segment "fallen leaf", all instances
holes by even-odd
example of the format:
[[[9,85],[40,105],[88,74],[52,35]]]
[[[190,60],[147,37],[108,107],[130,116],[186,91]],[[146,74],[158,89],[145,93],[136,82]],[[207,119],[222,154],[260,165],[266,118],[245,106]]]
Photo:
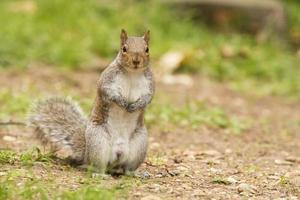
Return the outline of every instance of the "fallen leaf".
[[[8,136],[3,136],[2,140],[3,138],[3,140],[8,142],[12,142],[16,141],[16,137],[10,136],[6,135]]]

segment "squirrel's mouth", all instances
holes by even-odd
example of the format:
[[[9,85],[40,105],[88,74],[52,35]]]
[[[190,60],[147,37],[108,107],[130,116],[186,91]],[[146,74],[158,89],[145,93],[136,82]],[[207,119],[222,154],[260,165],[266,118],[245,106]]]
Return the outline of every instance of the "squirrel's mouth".
[[[137,71],[145,69],[145,66],[141,65],[136,65],[132,64],[131,66],[127,67],[128,70],[133,71]]]

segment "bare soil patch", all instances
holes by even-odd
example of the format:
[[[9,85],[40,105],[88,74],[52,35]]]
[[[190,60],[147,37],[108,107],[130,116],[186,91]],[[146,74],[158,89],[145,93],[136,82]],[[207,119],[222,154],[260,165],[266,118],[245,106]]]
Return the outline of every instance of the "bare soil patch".
[[[188,99],[196,99],[204,101],[213,106],[222,106],[229,114],[252,121],[251,126],[241,134],[236,135],[227,133],[221,129],[208,127],[204,125],[197,129],[166,124],[164,128],[151,126],[150,131],[150,144],[147,160],[137,171],[148,174],[149,178],[139,179],[139,183],[134,185],[129,195],[129,199],[249,199],[275,199],[279,198],[298,199],[300,195],[300,103],[288,103],[284,98],[276,97],[253,97],[230,90],[226,85],[214,82],[204,77],[195,77],[195,84],[191,89],[183,86],[157,84],[158,99],[160,94],[167,94],[179,105],[183,103]],[[87,95],[93,95],[97,78],[100,73],[91,71],[69,72],[56,72],[50,68],[39,70],[34,68],[23,73],[5,72],[0,74],[0,89],[7,89],[13,92],[20,91],[35,84],[42,94],[64,94],[63,90],[67,87],[72,94]],[[43,178],[52,177],[57,177],[52,185],[58,184],[60,187],[74,190],[80,186],[80,180],[85,178],[85,172],[68,166],[57,164],[46,170],[43,166],[36,165],[31,169],[34,173]],[[39,144],[33,138],[29,129],[21,126],[1,126],[0,131],[0,149],[11,149],[17,151],[23,151]],[[0,172],[6,172],[12,169],[22,170],[22,166],[5,164],[1,166]],[[120,178],[116,177],[103,183],[105,186],[118,183]],[[10,140],[4,137],[9,136],[15,139]]]

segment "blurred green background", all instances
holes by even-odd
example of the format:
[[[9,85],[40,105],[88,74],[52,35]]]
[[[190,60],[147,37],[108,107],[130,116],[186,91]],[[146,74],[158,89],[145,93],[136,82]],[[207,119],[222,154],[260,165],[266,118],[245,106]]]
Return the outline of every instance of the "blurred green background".
[[[193,20],[193,13],[188,10],[179,11],[167,3],[161,3],[161,1],[138,1],[62,0],[1,0],[0,5],[0,69],[10,68],[27,69],[31,64],[40,63],[63,69],[88,69],[93,60],[102,59],[110,60],[114,57],[119,47],[119,33],[121,28],[125,28],[131,35],[139,35],[149,28],[151,32],[151,51],[154,62],[159,60],[162,55],[169,51],[181,51],[185,56],[179,71],[187,73],[192,72],[199,72],[219,81],[226,81],[234,88],[247,91],[251,90],[269,94],[299,96],[300,92],[299,80],[300,70],[299,62],[300,20],[300,5],[298,0],[287,0],[283,2],[288,18],[284,36],[278,36],[272,33],[263,39],[259,39],[258,35],[232,29],[221,30],[199,20]],[[238,23],[243,23],[242,18]]]
[[[279,0],[280,6],[274,10],[279,12],[279,19],[260,11],[258,4],[263,6],[272,0],[225,0],[221,1],[199,0],[188,0],[193,3],[185,6],[182,0],[147,0],[143,1],[133,0],[0,0],[0,173],[0,199],[114,199],[120,195],[124,199],[139,188],[148,188],[151,194],[155,195],[168,187],[180,187],[180,192],[190,193],[189,189],[185,188],[186,180],[191,180],[191,188],[206,186],[201,189],[213,195],[220,193],[220,199],[226,198],[223,194],[241,192],[228,182],[224,175],[236,175],[232,168],[237,168],[241,183],[251,182],[260,189],[257,195],[263,195],[267,198],[272,191],[284,198],[289,194],[297,195],[296,191],[297,185],[291,182],[293,175],[286,176],[282,167],[273,162],[280,154],[297,156],[298,139],[300,124],[298,108],[295,104],[299,105],[300,91],[300,0]],[[116,55],[120,45],[119,37],[121,28],[126,29],[129,35],[141,35],[147,30],[151,30],[151,44],[150,48],[152,63],[158,83],[155,97],[146,113],[145,118],[152,139],[147,160],[155,170],[149,181],[126,177],[110,181],[91,178],[90,174],[71,167],[59,164],[48,154],[43,155],[39,149],[24,151],[35,146],[28,129],[21,126],[5,126],[15,122],[24,123],[31,104],[37,99],[53,95],[73,97],[82,107],[85,113],[89,113],[94,100],[96,87],[95,83],[101,71]],[[168,168],[170,161],[176,160],[178,155],[189,158],[189,149],[196,150],[203,149],[225,152],[220,158],[220,163],[200,158],[201,164],[197,173],[190,176],[184,172],[173,179],[169,176],[161,177]],[[195,7],[191,6],[197,1],[216,2],[232,1],[240,5],[230,9],[220,8],[212,12],[213,8],[203,6]],[[192,80],[194,87],[182,84],[161,84],[165,75],[173,77],[172,81],[176,82],[178,77],[185,77],[181,80]],[[291,164],[290,160],[278,160],[290,170],[296,169],[297,163],[295,156],[295,165]],[[238,7],[247,2],[256,2],[255,6],[244,10]],[[223,185],[228,189],[221,193],[216,184]],[[189,161],[182,166],[195,165],[195,160]],[[173,63],[173,69],[170,73],[163,74]],[[152,185],[163,185],[158,192]],[[248,196],[236,196],[232,199],[241,198]],[[283,25],[278,28],[276,24]],[[168,62],[162,62],[167,58]]]

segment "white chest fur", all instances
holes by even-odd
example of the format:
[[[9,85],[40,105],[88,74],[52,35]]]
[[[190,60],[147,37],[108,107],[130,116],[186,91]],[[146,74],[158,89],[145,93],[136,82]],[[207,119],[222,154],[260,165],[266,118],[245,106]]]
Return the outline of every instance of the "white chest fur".
[[[131,73],[127,74],[121,74],[117,76],[113,84],[113,85],[117,90],[121,92],[122,96],[126,98],[129,102],[133,102],[137,100],[140,97],[145,94],[149,91],[149,80],[146,79],[143,73]]]
[[[132,73],[124,75],[120,73],[116,78],[112,84],[111,88],[115,91],[119,91],[126,100],[130,102],[134,102],[143,95],[147,94],[149,91],[149,86],[150,82],[145,77],[142,73]],[[109,113],[108,120],[109,129],[114,132],[113,136],[122,137],[127,139],[135,129],[137,124],[138,116],[139,118],[140,110],[132,113],[127,112],[124,108],[122,108],[115,104],[113,104],[110,109]]]

